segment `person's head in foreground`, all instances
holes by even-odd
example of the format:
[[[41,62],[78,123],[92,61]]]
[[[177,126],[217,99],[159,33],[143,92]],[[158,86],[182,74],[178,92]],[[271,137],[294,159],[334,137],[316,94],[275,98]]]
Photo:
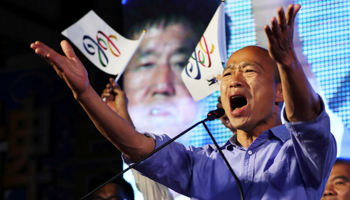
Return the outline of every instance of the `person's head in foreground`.
[[[138,39],[145,28],[147,31],[143,40],[135,54],[124,72],[123,85],[129,101],[129,109],[130,115],[138,131],[147,131],[159,133],[166,133],[172,137],[184,130],[194,123],[201,107],[194,101],[183,82],[181,78],[181,72],[186,65],[191,54],[203,34],[205,29],[219,5],[220,1],[214,0],[204,1],[196,0],[192,1],[180,0],[161,1],[157,0],[129,0],[124,7],[124,30],[127,37],[131,39]]]
[[[89,199],[92,200],[134,200],[134,195],[133,190],[130,184],[127,182],[121,177],[119,177],[104,186],[92,194],[90,195]],[[103,184],[110,179],[116,175],[112,173],[104,173],[99,176],[94,177],[90,182],[88,188],[88,192],[90,192]]]
[[[322,199],[323,200],[350,200],[350,159],[338,158],[335,163],[333,167],[328,180],[326,186]]]
[[[282,87],[277,66],[275,61],[271,59],[267,50],[257,46],[248,46],[237,51],[230,56],[223,74],[221,86],[221,100],[223,108],[233,127],[237,129],[237,134],[241,130],[252,136],[260,133],[265,130],[281,124],[280,114],[280,110],[279,106],[282,105],[283,100]]]

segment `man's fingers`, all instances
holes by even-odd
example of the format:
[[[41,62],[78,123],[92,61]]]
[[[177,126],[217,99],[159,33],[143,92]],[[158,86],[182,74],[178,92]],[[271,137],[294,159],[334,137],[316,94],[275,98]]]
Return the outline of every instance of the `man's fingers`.
[[[221,103],[221,96],[218,97],[218,102]]]
[[[113,89],[117,88],[118,84],[117,81],[116,83],[114,78],[110,78],[110,82],[112,86]],[[119,87],[119,89],[120,89],[120,88]]]
[[[65,71],[65,69],[66,65],[64,60],[67,59],[67,58],[59,54],[54,51],[52,53],[48,53],[46,57],[49,61],[48,62],[53,66],[55,66],[57,70],[58,70],[62,73],[66,72]]]
[[[293,16],[294,14],[293,21],[293,23],[295,19],[297,14],[299,11],[301,7],[301,5],[300,4],[296,4],[294,7],[294,11]]]
[[[109,78],[109,82],[111,85],[112,86],[116,85],[115,84],[115,82],[113,78]]]
[[[271,45],[272,44],[276,42],[276,40],[274,36],[274,33],[273,33],[268,25],[265,25],[264,29],[268,39],[268,41]]]
[[[115,86],[115,88],[121,91],[122,91],[119,85],[119,84],[116,83]]]
[[[222,106],[221,99],[221,95],[220,97],[219,95],[218,100],[217,108],[224,108]]]
[[[31,44],[31,47],[35,52],[37,54],[41,57],[43,58],[52,65],[57,73],[62,77],[62,74],[61,74],[64,70],[64,66],[66,66],[62,63],[64,62],[63,59],[67,59],[66,58],[59,54],[54,50],[42,43],[38,41],[35,41],[37,42]]]
[[[271,29],[273,33],[276,38],[277,39],[282,37],[281,29],[278,23],[277,24],[277,20],[274,16],[271,20]]]
[[[103,93],[111,93],[111,88],[107,88],[103,90]]]
[[[295,17],[294,12],[295,8],[294,10],[294,4],[290,4],[287,9],[286,17],[287,23],[290,27],[291,26],[294,24],[294,19]]]
[[[61,47],[64,53],[67,57],[68,58],[76,58],[76,55],[72,47],[68,42],[69,41],[64,40],[62,41],[61,42]]]
[[[282,31],[286,29],[287,28],[286,25],[286,18],[285,13],[282,7],[279,7],[277,11],[278,15],[278,23]]]
[[[46,59],[47,54],[48,54],[51,49],[42,43],[38,41],[35,42],[30,45],[30,46],[35,52],[37,54],[41,57],[45,59]]]
[[[104,97],[108,97],[112,94],[108,91],[104,91],[101,96],[102,98]]]
[[[120,94],[120,95],[124,94],[124,91],[122,90],[121,89],[119,85],[120,84],[116,84],[113,90],[113,92],[117,94],[117,95]]]

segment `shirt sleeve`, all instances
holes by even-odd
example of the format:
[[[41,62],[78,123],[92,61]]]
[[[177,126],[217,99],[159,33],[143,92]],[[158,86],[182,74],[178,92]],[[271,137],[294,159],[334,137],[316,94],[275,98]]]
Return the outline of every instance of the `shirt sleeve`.
[[[139,173],[174,190],[175,191],[185,195],[190,195],[190,187],[193,165],[193,151],[194,147],[190,147],[187,149],[183,144],[176,142],[172,142],[167,146],[144,161],[134,167]],[[156,149],[171,139],[168,135],[156,135],[148,133],[145,133],[146,136],[154,138],[156,142]],[[122,153],[122,157],[125,163],[129,165],[134,163],[125,156]]]
[[[336,142],[334,137],[330,131],[330,121],[329,117],[325,111],[325,107],[321,97],[319,97],[321,101],[321,112],[316,120],[303,122],[288,122],[284,114],[286,128],[290,131],[293,145],[294,149],[301,173],[305,183],[309,185],[314,188],[318,188],[321,184],[325,184],[336,158]]]

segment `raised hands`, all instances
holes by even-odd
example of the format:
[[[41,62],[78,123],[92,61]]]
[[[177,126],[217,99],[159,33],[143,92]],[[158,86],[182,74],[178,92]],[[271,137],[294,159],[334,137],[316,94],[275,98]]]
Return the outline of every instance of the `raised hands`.
[[[75,54],[72,47],[67,41],[64,40],[60,43],[65,56],[59,54],[55,51],[41,42],[37,41],[29,46],[34,50],[36,54],[43,58],[51,64],[59,76],[65,81],[72,91],[74,96],[76,99],[88,89],[89,83],[87,72],[85,68],[81,62]]]
[[[278,67],[282,85],[283,97],[285,104],[285,112],[288,120],[292,122],[315,120],[321,111],[321,104],[318,96],[310,84],[298,60],[294,51],[293,41],[294,23],[295,18],[301,6],[298,4],[296,5],[290,4],[287,9],[286,15],[281,7],[277,9],[278,21],[274,16],[271,20],[271,28],[266,25],[265,30],[268,40],[268,48],[270,57],[276,61]]]
[[[132,125],[134,125],[133,124],[127,109],[128,100],[124,91],[122,90],[121,89],[119,85],[114,82],[116,81],[112,78],[110,78],[108,83],[101,96],[110,108],[120,116],[127,121]]]
[[[264,28],[268,39],[268,48],[270,56],[279,64],[283,66],[291,66],[296,59],[296,55],[295,55],[293,43],[294,21],[296,16],[298,12],[301,7],[299,4],[294,5],[290,4],[287,9],[286,15],[282,7],[278,8],[277,12],[278,16],[278,20],[276,17],[271,18],[271,29],[267,24]]]

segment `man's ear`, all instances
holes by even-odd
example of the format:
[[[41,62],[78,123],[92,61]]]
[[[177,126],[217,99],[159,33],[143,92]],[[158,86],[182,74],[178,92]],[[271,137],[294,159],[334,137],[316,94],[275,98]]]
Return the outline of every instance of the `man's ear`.
[[[284,100],[282,88],[282,84],[280,83],[279,82],[276,86],[276,93],[275,102],[278,103],[283,102]]]

